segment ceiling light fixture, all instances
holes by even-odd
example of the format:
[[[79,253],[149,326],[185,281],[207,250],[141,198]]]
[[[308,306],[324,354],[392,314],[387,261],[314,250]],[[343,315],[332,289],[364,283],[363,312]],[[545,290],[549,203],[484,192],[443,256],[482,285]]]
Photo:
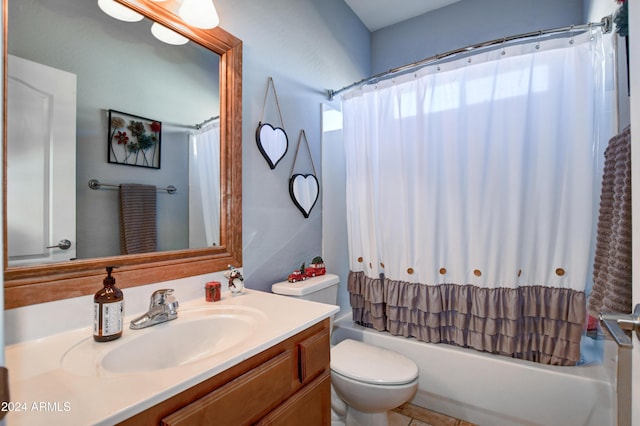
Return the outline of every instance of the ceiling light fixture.
[[[215,28],[219,23],[219,17],[212,0],[183,0],[178,12],[178,14],[188,25],[203,29],[208,29]],[[133,10],[114,0],[97,0],[98,5],[102,11],[114,18],[122,21],[131,22],[141,21],[145,16]],[[154,23],[150,29],[155,38],[168,44],[177,45],[182,45],[188,43],[189,39],[174,31],[158,23]],[[156,2],[162,2],[167,0],[150,0]]]
[[[131,22],[135,22],[139,21],[143,19],[143,15],[136,12],[113,0],[98,0],[98,5],[103,12],[114,18],[122,21]]]
[[[210,29],[219,25],[219,18],[212,0],[184,0],[178,11],[179,16],[189,25],[203,29]]]
[[[155,21],[151,27],[151,34],[159,40],[165,43],[175,45],[183,45],[188,43],[189,39],[166,27],[156,22]]]

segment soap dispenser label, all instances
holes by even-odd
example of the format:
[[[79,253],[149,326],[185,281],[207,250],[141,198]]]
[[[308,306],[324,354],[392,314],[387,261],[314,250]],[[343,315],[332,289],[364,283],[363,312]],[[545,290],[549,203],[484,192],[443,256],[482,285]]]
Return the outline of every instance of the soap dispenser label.
[[[94,335],[108,336],[116,334],[121,332],[123,327],[123,301],[116,302],[99,304],[101,303],[94,303]],[[101,334],[99,328],[103,329]]]

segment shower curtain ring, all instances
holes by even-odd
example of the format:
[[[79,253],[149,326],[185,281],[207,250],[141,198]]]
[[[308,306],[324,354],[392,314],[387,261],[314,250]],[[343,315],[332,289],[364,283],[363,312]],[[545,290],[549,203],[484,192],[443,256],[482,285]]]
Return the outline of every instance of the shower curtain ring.
[[[540,40],[543,33],[541,29],[540,29],[538,33],[537,42],[535,47],[537,51],[538,50],[540,49]]]
[[[502,43],[502,48],[501,55],[505,55],[506,54],[504,44],[505,46],[506,38],[507,37],[504,37]]]
[[[572,45],[574,44],[573,31],[574,27],[573,23],[570,27],[570,39],[569,43]]]

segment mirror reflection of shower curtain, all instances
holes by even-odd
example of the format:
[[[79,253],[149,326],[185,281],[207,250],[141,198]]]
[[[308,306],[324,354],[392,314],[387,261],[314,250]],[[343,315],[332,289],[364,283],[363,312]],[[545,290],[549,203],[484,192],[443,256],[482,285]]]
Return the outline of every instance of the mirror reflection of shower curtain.
[[[189,247],[206,247],[220,244],[220,133],[219,120],[217,119],[200,127],[189,136]]]

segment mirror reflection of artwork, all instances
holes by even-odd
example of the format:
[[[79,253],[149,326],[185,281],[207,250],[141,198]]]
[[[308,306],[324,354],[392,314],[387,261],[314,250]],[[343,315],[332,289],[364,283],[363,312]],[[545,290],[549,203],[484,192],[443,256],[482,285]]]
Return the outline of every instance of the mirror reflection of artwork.
[[[113,163],[159,169],[161,157],[161,122],[113,110],[109,110],[108,151],[108,162]]]

